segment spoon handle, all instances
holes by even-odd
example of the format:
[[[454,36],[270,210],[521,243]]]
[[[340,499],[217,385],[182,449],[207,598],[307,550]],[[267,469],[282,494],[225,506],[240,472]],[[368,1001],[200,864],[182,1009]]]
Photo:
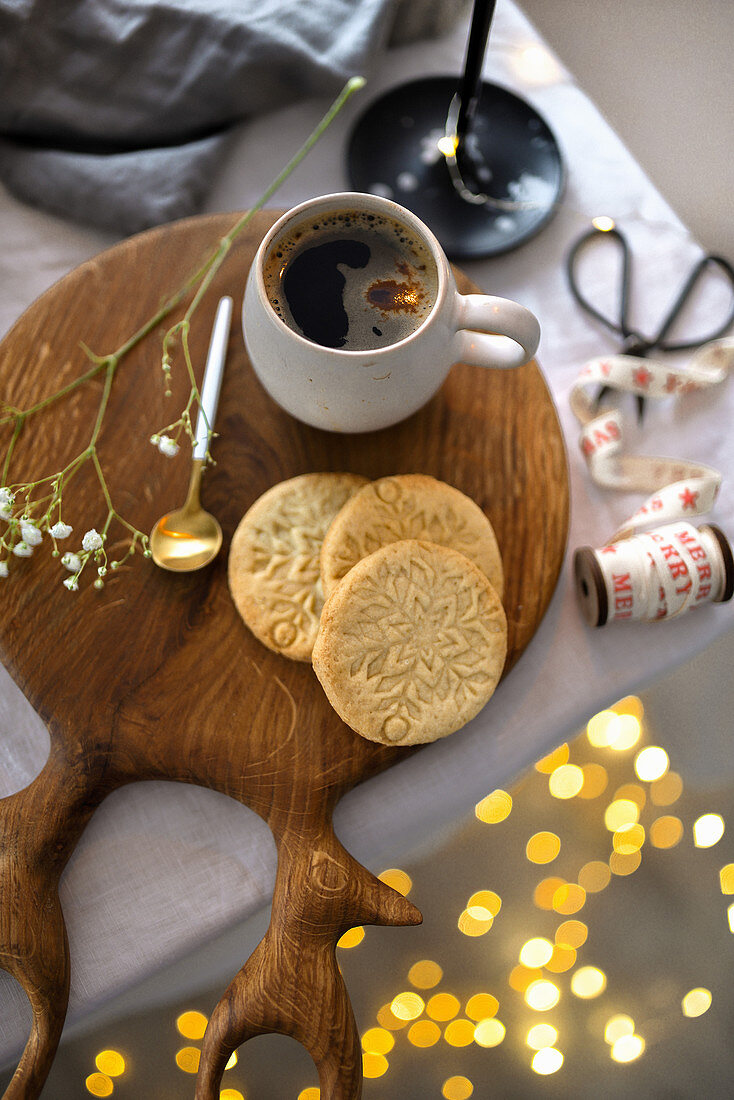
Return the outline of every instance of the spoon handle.
[[[220,299],[214,321],[201,391],[201,403],[196,427],[195,444],[193,450],[193,460],[204,460],[208,447],[209,433],[213,428],[219,397],[229,335],[233,304],[232,297],[225,296]]]

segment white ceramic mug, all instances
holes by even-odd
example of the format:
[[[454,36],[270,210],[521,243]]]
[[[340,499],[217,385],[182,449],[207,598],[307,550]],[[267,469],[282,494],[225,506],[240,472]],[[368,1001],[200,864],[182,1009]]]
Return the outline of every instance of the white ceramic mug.
[[[297,419],[318,428],[341,432],[360,432],[384,428],[402,420],[421,408],[439,389],[455,362],[502,369],[518,367],[531,359],[537,349],[541,329],[531,311],[508,299],[481,294],[459,294],[451,268],[436,237],[414,214],[390,200],[366,194],[345,192],[314,198],[291,209],[276,222],[261,243],[249,273],[243,303],[243,331],[248,354],[255,373],[274,400]],[[348,350],[316,344],[288,326],[273,308],[265,288],[264,264],[280,241],[303,222],[304,226],[318,215],[346,210],[373,213],[404,224],[429,252],[437,268],[437,294],[429,313],[417,328],[398,342],[371,350]]]

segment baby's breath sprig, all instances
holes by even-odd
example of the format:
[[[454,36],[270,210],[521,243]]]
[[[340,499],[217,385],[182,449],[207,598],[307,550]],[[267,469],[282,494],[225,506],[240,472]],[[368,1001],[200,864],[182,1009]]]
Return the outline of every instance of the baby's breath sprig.
[[[87,370],[48,397],[23,410],[0,398],[0,426],[11,426],[11,436],[0,467],[0,518],[6,525],[0,537],[0,579],[8,577],[12,558],[29,558],[48,535],[54,556],[60,557],[58,542],[70,537],[73,528],[62,520],[62,495],[81,468],[92,462],[105,509],[100,529],[91,528],[83,535],[79,549],[61,555],[61,564],[69,575],[62,581],[69,591],[78,591],[80,576],[88,565],[96,566],[94,587],[102,588],[109,569],[115,571],[137,552],[150,558],[149,537],[116,511],[97,449],[115,375],[122,361],[188,297],[192,296],[182,317],[167,329],[162,338],[161,368],[166,393],[170,395],[173,358],[176,347],[180,347],[190,385],[188,401],[177,419],[151,437],[151,441],[166,457],[174,457],[180,451],[180,440],[185,437],[195,444],[191,415],[202,405],[189,346],[190,322],[239,234],[311,150],[355,91],[365,85],[362,77],[351,78],[303,145],[250,209],[240,217],[218,243],[206,260],[162,306],[114,352],[101,356],[79,343],[90,364]],[[10,477],[13,453],[28,420],[103,373],[104,385],[87,446],[60,470],[37,479],[13,483]],[[106,547],[112,523],[124,528],[127,547],[121,558],[108,561]],[[209,424],[206,461],[211,461],[209,446],[214,434]]]

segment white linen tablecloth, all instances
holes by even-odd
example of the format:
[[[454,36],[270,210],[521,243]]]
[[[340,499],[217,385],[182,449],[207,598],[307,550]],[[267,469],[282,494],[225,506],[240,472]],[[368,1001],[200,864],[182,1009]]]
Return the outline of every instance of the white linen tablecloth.
[[[570,245],[596,215],[611,214],[628,234],[640,265],[631,320],[644,331],[654,329],[700,250],[601,116],[510,0],[499,0],[484,75],[528,98],[543,114],[559,140],[569,173],[560,211],[539,236],[511,254],[462,266],[482,289],[520,300],[537,314],[543,330],[538,357],[558,407],[569,450],[572,508],[569,546],[601,545],[642,499],[605,494],[591,485],[576,445],[577,426],[568,408],[568,392],[585,359],[619,349],[616,341],[578,311],[566,287],[562,262]],[[69,1020],[79,1019],[105,1000],[249,914],[268,901],[275,873],[275,847],[267,828],[251,811],[215,792],[173,783],[147,782],[117,790],[98,808],[61,880],[61,896],[73,958]],[[701,608],[675,622],[591,630],[583,622],[574,597],[569,554],[555,596],[535,639],[487,708],[464,730],[431,746],[350,793],[337,808],[336,828],[347,849],[375,871],[431,836],[579,728],[593,712],[655,680],[733,628],[734,605]],[[83,260],[114,242],[112,238],[44,215],[0,193],[0,331],[4,332],[41,291]],[[319,146],[282,188],[272,204],[284,208],[317,194],[345,189],[344,149],[349,127],[371,98],[400,81],[432,73],[456,74],[463,60],[467,26],[465,20],[445,39],[394,49],[383,56],[365,91],[354,99]],[[734,533],[734,489],[728,476],[733,464],[734,385],[730,382],[675,406],[667,402],[648,406],[643,438],[631,427],[634,450],[707,462],[726,475],[711,521]],[[260,194],[323,112],[325,103],[310,101],[257,118],[240,127],[206,205],[208,211],[246,209]],[[40,770],[49,746],[45,727],[0,667],[0,797],[25,786]],[[26,1040],[30,1015],[23,993],[0,970],[0,1065],[14,1057]],[[594,265],[593,280],[611,301],[614,272]],[[710,322],[701,306],[687,314],[688,331],[705,330]]]

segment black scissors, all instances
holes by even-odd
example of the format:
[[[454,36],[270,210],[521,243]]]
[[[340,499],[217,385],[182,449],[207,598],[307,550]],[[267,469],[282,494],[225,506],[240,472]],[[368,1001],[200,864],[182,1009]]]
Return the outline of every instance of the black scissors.
[[[708,335],[690,340],[668,342],[665,338],[682,312],[707,268],[715,265],[723,272],[734,293],[734,267],[723,257],[711,254],[703,256],[694,266],[668,313],[654,336],[646,338],[630,326],[628,317],[632,264],[631,252],[626,237],[612,224],[608,227],[594,226],[575,243],[568,254],[566,269],[570,291],[581,308],[623,338],[621,353],[643,357],[654,351],[676,352],[695,348],[724,335],[734,321],[734,295],[727,319]],[[618,319],[609,318],[596,309],[581,292],[576,275],[576,262],[581,250],[598,237],[616,241],[622,255],[622,269],[619,296]],[[637,395],[638,422],[643,420],[644,396]],[[609,387],[602,385],[595,399],[598,407]]]

